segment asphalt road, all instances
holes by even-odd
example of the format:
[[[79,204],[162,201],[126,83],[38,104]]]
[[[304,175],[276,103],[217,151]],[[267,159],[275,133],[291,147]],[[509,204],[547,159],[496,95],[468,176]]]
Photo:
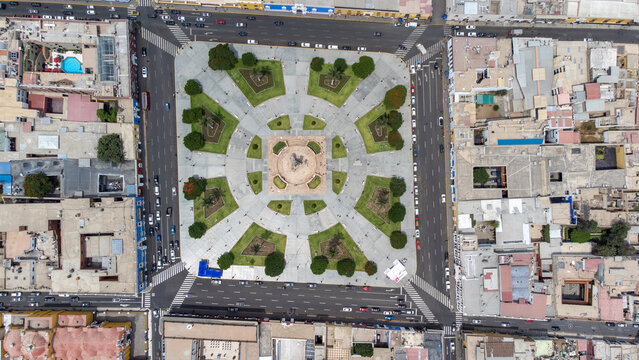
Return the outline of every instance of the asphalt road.
[[[9,308],[12,310],[23,310],[36,307],[39,309],[55,309],[60,308],[89,309],[94,310],[97,308],[126,308],[130,307],[137,308],[141,307],[141,299],[135,296],[94,295],[78,295],[70,294],[66,295],[54,294],[50,294],[46,292],[18,292],[19,296],[13,296],[17,292],[2,292],[0,295],[0,307]],[[47,301],[45,298],[54,299]]]

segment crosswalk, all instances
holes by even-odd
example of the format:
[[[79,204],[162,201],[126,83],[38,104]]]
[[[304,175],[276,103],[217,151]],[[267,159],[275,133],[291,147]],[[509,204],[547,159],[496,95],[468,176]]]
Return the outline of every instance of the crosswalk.
[[[449,25],[444,25],[443,28],[443,33],[445,37],[451,36],[452,34],[452,27]]]
[[[147,29],[142,26],[142,38],[147,41],[173,56],[177,54],[178,47],[174,44],[162,37]]]
[[[447,307],[451,306],[450,298],[445,294],[438,290],[434,287],[418,276],[416,274],[411,281],[417,286],[423,290],[429,295]]]
[[[176,307],[180,307],[184,301],[186,295],[190,290],[196,278],[194,275],[189,273],[184,280],[178,291],[171,304],[170,309]]]
[[[455,331],[454,333],[452,326],[446,325],[444,327],[444,336],[449,337],[449,336],[453,336],[455,335]]]
[[[402,44],[405,48],[405,50],[401,49],[398,49],[394,54],[400,57],[401,57],[405,56],[423,33],[426,29],[426,26],[417,26],[419,27],[415,28]]]
[[[437,319],[427,306],[423,300],[417,292],[408,281],[403,287],[408,295],[426,319],[431,322],[436,322]]]
[[[429,59],[438,54],[442,51],[443,42],[439,41],[439,42],[433,44],[426,48],[426,55],[419,52],[414,56],[409,59],[405,59],[408,65],[412,65],[416,64],[417,60],[418,60],[423,64]]]
[[[142,7],[151,7],[152,5],[151,0],[139,0],[139,6]]]
[[[190,41],[190,39],[185,33],[182,27],[175,25],[167,25],[169,29],[173,34],[179,42],[181,45]]]
[[[456,312],[455,315],[456,319],[456,323],[459,327],[463,322],[463,314],[460,312]]]
[[[149,308],[151,304],[151,294],[147,292],[142,294],[142,308]]]
[[[184,264],[183,262],[179,262],[166,269],[159,273],[154,276],[153,277],[152,282],[153,286],[156,286],[167,280],[184,270]]]

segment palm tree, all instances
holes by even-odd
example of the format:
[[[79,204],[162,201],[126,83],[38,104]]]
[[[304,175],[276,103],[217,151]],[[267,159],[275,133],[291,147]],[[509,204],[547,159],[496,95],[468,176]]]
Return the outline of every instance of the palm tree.
[[[333,86],[335,80],[341,80],[343,75],[343,72],[339,69],[334,66],[331,66],[329,69],[328,75],[331,79],[331,86]]]
[[[203,202],[204,207],[206,207],[210,206],[214,204],[219,200],[220,196],[220,195],[219,191],[212,190],[208,195],[204,197]]]
[[[389,198],[388,197],[389,193],[389,189],[385,188],[382,188],[378,193],[378,195],[376,201],[378,206],[382,206],[388,203]]]
[[[270,68],[264,66],[260,68],[258,73],[258,81],[261,81],[262,77],[270,73]]]
[[[252,250],[254,254],[256,254],[260,251],[261,247],[261,245],[259,244],[255,244],[251,247],[251,251]]]

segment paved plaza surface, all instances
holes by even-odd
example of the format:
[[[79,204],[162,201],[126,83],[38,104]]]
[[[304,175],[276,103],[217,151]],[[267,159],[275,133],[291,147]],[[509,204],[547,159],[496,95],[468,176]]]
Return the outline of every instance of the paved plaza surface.
[[[176,111],[178,116],[191,105],[189,97],[182,89],[187,79],[198,79],[204,92],[240,121],[232,136],[226,155],[187,150],[182,144],[182,138],[190,132],[190,126],[177,120],[179,190],[191,175],[207,178],[226,177],[231,191],[239,207],[226,218],[212,227],[199,239],[189,238],[188,228],[194,221],[193,203],[180,195],[180,223],[182,260],[189,272],[196,272],[199,261],[208,259],[211,267],[216,265],[218,257],[231,249],[253,222],[273,232],[286,235],[285,270],[277,279],[266,276],[262,266],[233,266],[224,272],[223,278],[301,282],[390,286],[400,286],[416,272],[414,210],[412,188],[412,157],[409,97],[400,110],[405,122],[399,130],[406,143],[402,150],[367,154],[363,140],[356,128],[355,121],[382,102],[386,91],[397,85],[409,86],[408,72],[402,60],[390,54],[368,53],[375,61],[375,71],[363,81],[340,108],[322,99],[307,95],[311,58],[321,55],[328,64],[342,56],[350,65],[358,61],[360,53],[281,47],[230,45],[239,57],[245,52],[253,52],[258,59],[280,60],[282,64],[286,94],[266,101],[253,107],[225,71],[213,71],[208,66],[208,51],[217,43],[196,43],[185,46],[176,58]],[[319,194],[284,194],[268,192],[268,138],[274,136],[323,136],[326,140],[326,191]],[[408,244],[401,250],[391,248],[389,238],[354,209],[368,175],[386,177],[397,176],[405,178],[408,190],[399,198],[408,211],[400,229],[408,235]],[[328,270],[322,275],[311,274],[310,265],[313,256],[310,252],[308,235],[323,231],[340,222],[367,258],[377,264],[378,271],[373,277],[359,270],[350,278],[338,275],[336,270]],[[385,277],[384,272],[396,259],[405,259],[408,275],[399,285]],[[348,175],[343,191],[338,195],[331,190],[332,171],[345,171]],[[340,136],[347,151],[347,158],[332,159],[330,141],[334,136]],[[247,173],[261,171],[263,175],[263,191],[255,195],[248,182]],[[247,158],[247,149],[256,134],[262,139],[262,159]],[[304,115],[311,115],[326,122],[324,130],[302,130]],[[274,200],[292,200],[290,215],[283,215],[268,208],[267,204]],[[285,115],[290,115],[291,130],[272,130],[266,125],[269,121]],[[316,213],[305,216],[303,200],[323,200],[327,207]]]

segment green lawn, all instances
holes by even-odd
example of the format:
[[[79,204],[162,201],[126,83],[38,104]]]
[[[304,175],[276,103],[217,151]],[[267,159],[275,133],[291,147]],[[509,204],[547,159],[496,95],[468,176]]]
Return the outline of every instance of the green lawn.
[[[321,152],[321,148],[319,144],[317,142],[313,141],[309,141],[307,144],[307,145],[315,154],[319,154]]]
[[[256,172],[251,172],[247,174],[248,180],[252,190],[253,190],[254,194],[259,194],[262,190],[262,172],[258,171]]]
[[[262,141],[260,137],[259,136],[255,136],[251,142],[248,149],[247,153],[247,157],[250,158],[258,159],[262,159]]]
[[[309,78],[308,95],[319,97],[339,107],[341,107],[362,80],[356,76],[354,74],[350,65],[343,74],[351,77],[338,94],[319,86],[320,73],[309,69],[310,71]],[[328,73],[329,69],[333,64],[324,64],[322,71],[323,74]]]
[[[218,223],[237,209],[238,209],[238,205],[234,199],[228,185],[227,179],[223,177],[207,179],[207,189],[211,189],[216,188],[220,189],[225,204],[213,214],[206,218],[204,216],[203,200],[205,192],[193,201],[194,213],[194,218],[195,222],[201,222],[205,223],[208,229]]]
[[[237,64],[234,69],[226,71],[238,87],[254,107],[267,100],[285,94],[285,87],[282,67],[280,61],[262,60],[258,60],[256,68],[267,67],[270,69],[273,76],[273,86],[257,93],[256,94],[244,77],[240,74],[239,69],[244,68],[250,69],[250,67],[243,64],[240,57]]]
[[[396,150],[391,146],[389,145],[388,141],[375,142],[375,141],[368,125],[377,119],[386,112],[386,108],[382,102],[355,122],[357,128],[364,141],[367,153],[374,153],[378,152]]]
[[[268,122],[267,126],[272,130],[290,130],[291,128],[289,115],[285,115],[280,117],[279,117],[269,122]]]
[[[332,158],[335,159],[339,158],[343,158],[347,156],[346,150],[342,141],[340,137],[339,136],[335,136],[332,140]]]
[[[287,185],[280,177],[276,175],[273,179],[273,182],[276,187],[280,189],[285,189]]]
[[[275,243],[276,250],[284,254],[286,245],[286,235],[271,232],[254,223],[247,229],[247,230],[233,247],[230,252],[235,255],[234,265],[249,265],[264,266],[264,263],[266,256],[261,256],[241,255],[244,250],[256,236],[270,242]]]
[[[321,211],[323,209],[327,207],[326,203],[322,200],[304,200],[304,206],[305,214],[308,215]]]
[[[307,186],[311,189],[314,189],[318,187],[321,183],[321,179],[319,176],[315,176],[312,180],[308,182]]]
[[[342,189],[345,184],[347,176],[346,172],[337,171],[333,171],[332,174],[332,188],[334,193],[339,194],[342,190]]]
[[[279,141],[274,145],[272,150],[274,154],[279,154],[280,151],[286,147],[286,143],[283,141]]]
[[[399,231],[401,228],[401,223],[397,223],[387,222],[370,209],[367,206],[369,199],[373,194],[374,189],[377,187],[385,187],[389,188],[390,182],[390,178],[371,176],[367,176],[367,177],[363,192],[355,206],[355,210],[361,214],[370,222],[388,236],[394,231]],[[399,198],[394,197],[390,192],[389,197],[390,204],[392,204],[399,201]]]
[[[321,232],[309,235],[309,244],[312,258],[320,254],[320,243],[333,238],[339,231],[343,236],[341,241],[352,256],[356,264],[356,271],[364,271],[364,267],[368,260],[357,245],[346,231],[340,222],[332,227]],[[327,269],[335,270],[338,260],[329,259],[329,263]]]
[[[325,128],[326,124],[325,122],[318,118],[309,115],[305,115],[304,117],[303,126],[303,130],[321,130]]]
[[[267,207],[274,211],[280,213],[284,215],[290,215],[292,201],[290,200],[275,200],[268,203]]]
[[[191,107],[193,108],[203,106],[207,108],[212,113],[217,115],[225,124],[224,128],[220,137],[218,143],[206,142],[204,147],[197,151],[202,151],[221,154],[226,154],[229,142],[233,133],[239,122],[235,117],[228,112],[220,105],[204,93],[191,96]],[[194,131],[202,132],[202,126],[198,123],[191,124],[191,130]]]

